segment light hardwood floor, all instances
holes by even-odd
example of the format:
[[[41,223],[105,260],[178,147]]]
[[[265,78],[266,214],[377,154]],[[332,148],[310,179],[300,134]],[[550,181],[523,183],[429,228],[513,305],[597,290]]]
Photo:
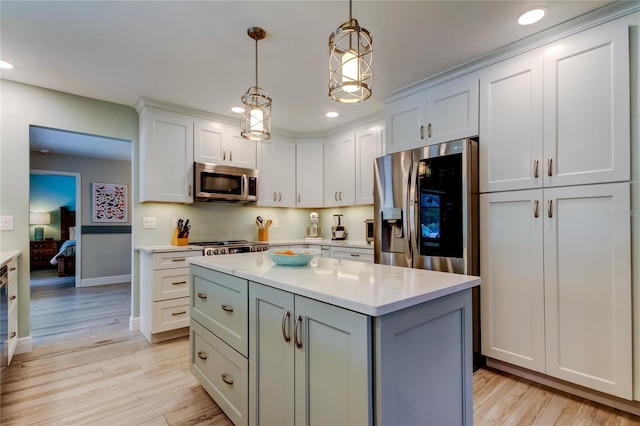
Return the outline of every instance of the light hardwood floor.
[[[40,286],[33,287],[32,310],[34,348],[32,352],[15,356],[2,382],[2,425],[55,425],[62,424],[95,425],[232,425],[188,370],[189,346],[187,337],[151,346],[139,332],[128,332],[130,309],[129,283],[118,285],[85,288]],[[479,425],[640,425],[640,418],[555,391],[525,380],[481,368],[474,375],[474,424]]]

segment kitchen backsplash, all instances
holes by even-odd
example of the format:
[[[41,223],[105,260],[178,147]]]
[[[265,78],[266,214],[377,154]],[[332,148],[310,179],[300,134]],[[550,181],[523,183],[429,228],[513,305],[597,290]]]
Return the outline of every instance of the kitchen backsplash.
[[[145,203],[138,205],[135,220],[142,224],[143,217],[156,217],[156,229],[142,229],[135,244],[140,245],[167,244],[171,242],[173,218],[190,219],[191,229],[189,240],[193,242],[237,239],[258,240],[258,229],[255,223],[256,217],[260,216],[266,220],[270,219],[274,222],[269,230],[269,241],[304,238],[306,229],[310,224],[309,216],[311,212],[317,212],[323,237],[330,239],[334,214],[342,214],[348,234],[348,240],[357,240],[361,241],[365,239],[365,227],[363,220],[373,218],[373,206],[360,206],[337,208],[303,209],[243,206],[229,203],[200,203],[189,205]]]

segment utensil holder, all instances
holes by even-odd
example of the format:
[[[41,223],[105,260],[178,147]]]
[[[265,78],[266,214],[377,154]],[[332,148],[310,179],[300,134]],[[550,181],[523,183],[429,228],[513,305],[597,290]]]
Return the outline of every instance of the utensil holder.
[[[258,229],[258,241],[268,241],[269,239],[268,229],[264,228],[266,229]]]
[[[171,244],[171,245],[178,246],[183,246],[188,245],[189,242],[188,237],[182,238],[178,238],[178,229],[174,228]]]

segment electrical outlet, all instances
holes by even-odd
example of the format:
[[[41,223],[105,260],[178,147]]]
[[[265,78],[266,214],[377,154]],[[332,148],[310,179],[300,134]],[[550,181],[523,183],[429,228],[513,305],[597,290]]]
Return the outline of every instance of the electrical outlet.
[[[272,222],[271,227],[276,228],[280,227],[279,226],[279,220],[277,219],[273,219]]]
[[[0,230],[13,230],[14,228],[13,220],[13,216],[0,216]]]
[[[146,229],[155,229],[156,227],[156,217],[143,217],[143,228]]]

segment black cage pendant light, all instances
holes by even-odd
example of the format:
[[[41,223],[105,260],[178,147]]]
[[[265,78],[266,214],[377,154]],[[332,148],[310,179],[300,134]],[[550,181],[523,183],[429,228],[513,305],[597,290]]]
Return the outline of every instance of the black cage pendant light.
[[[329,98],[344,103],[352,103],[363,102],[371,96],[373,79],[372,62],[372,39],[370,34],[366,29],[361,27],[356,19],[352,18],[352,0],[349,0],[349,21],[345,22],[334,32],[329,36],[329,71],[330,75],[329,84]]]
[[[258,86],[258,40],[265,39],[266,33],[262,28],[256,27],[252,27],[247,30],[248,36],[255,40],[255,86],[249,88],[241,99],[244,110],[241,119],[241,136],[244,138],[257,141],[270,139],[271,104],[272,100],[265,91]]]

